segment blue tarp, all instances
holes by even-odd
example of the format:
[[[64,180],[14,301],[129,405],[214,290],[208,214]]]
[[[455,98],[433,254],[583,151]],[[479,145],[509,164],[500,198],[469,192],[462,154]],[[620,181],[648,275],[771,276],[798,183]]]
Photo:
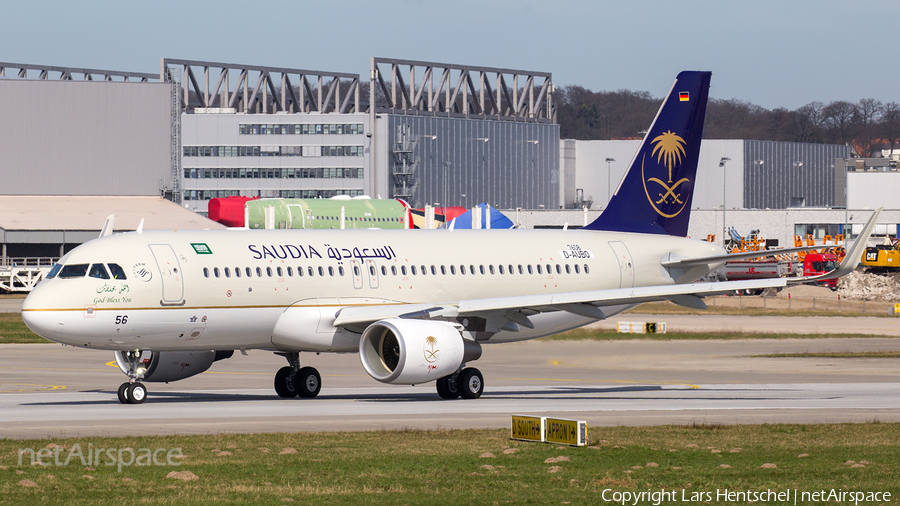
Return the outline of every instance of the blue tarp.
[[[485,225],[488,213],[486,209],[490,209],[490,229],[508,229],[514,226],[513,222],[499,211],[491,207],[484,202],[477,207],[481,208],[481,229],[487,228]],[[471,209],[455,218],[453,228],[456,229],[472,229],[472,211]]]

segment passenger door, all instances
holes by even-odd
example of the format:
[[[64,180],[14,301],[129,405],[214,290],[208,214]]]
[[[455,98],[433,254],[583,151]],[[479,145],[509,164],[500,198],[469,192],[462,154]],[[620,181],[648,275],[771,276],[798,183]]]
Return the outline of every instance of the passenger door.
[[[167,244],[151,244],[149,247],[153,255],[161,275],[162,285],[162,298],[160,302],[162,306],[179,306],[184,305],[185,301],[183,299],[184,290],[183,277],[177,257],[171,246]]]

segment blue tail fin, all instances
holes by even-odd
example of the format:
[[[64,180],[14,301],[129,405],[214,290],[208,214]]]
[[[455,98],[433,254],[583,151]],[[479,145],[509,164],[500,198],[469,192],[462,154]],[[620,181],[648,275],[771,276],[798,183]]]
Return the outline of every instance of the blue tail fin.
[[[683,237],[687,235],[688,225],[711,76],[710,72],[685,71],[680,73],[653,122],[621,184],[601,216],[583,229],[591,230],[664,234]]]

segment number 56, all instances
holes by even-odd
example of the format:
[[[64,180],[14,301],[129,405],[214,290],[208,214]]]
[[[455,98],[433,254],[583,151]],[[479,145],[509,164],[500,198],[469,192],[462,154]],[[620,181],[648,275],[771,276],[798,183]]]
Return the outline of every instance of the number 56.
[[[115,324],[126,324],[128,319],[127,315],[123,315],[121,316],[116,316],[115,320]]]

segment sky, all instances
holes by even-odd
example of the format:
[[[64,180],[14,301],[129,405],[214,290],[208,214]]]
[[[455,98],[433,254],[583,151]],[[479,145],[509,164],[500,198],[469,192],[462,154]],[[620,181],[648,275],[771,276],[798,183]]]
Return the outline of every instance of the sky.
[[[900,0],[755,0],[751,1],[707,0],[664,1],[660,0],[450,0],[438,1],[416,0],[288,0],[18,1],[0,0],[6,23],[0,34],[0,62],[158,73],[161,58],[183,59],[354,73],[367,80],[370,57],[417,60],[452,64],[508,68],[552,73],[555,86],[578,85],[594,91],[629,89],[664,97],[679,70],[712,70],[711,98],[743,100],[769,109],[781,107],[792,110],[814,101],[875,99],[885,102],[900,102]]]

